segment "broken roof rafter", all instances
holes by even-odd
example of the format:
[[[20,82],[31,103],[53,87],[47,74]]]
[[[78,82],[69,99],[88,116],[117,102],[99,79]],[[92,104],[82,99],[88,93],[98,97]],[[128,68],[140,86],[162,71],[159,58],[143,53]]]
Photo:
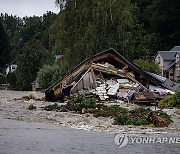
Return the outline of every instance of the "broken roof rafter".
[[[73,87],[72,87],[71,91],[75,88],[84,77],[86,74],[90,72],[91,68],[91,66],[82,76],[78,81],[78,83],[77,81]]]
[[[141,87],[147,91],[148,91],[148,89],[135,79],[133,77],[127,73],[121,70],[119,70],[112,68],[107,68],[106,66],[95,64],[94,63],[92,64],[91,65],[92,68],[97,70],[106,72],[107,73],[108,72],[118,76],[127,78],[134,82],[139,84]]]

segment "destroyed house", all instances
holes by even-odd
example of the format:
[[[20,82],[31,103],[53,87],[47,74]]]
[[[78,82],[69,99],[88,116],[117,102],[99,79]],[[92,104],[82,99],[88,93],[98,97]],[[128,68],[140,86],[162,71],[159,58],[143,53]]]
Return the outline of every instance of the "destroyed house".
[[[56,101],[64,97],[72,95],[77,93],[81,93],[86,94],[86,93],[99,96],[100,100],[105,100],[109,98],[109,97],[113,97],[119,95],[118,97],[124,97],[125,92],[129,92],[132,93],[136,92],[141,93],[139,92],[144,92],[148,93],[149,89],[149,85],[165,87],[164,82],[160,80],[155,76],[150,73],[143,71],[141,68],[130,62],[113,49],[112,48],[107,50],[100,52],[89,58],[84,60],[69,73],[60,79],[48,88],[47,88],[45,92],[45,96],[47,101]]]

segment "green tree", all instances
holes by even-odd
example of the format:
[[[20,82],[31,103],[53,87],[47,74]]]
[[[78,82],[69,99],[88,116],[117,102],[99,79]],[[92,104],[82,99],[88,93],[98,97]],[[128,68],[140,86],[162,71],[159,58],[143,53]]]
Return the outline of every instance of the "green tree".
[[[0,84],[2,84],[6,83],[6,76],[4,74],[0,73]]]
[[[148,9],[149,16],[150,28],[151,32],[157,33],[159,36],[159,49],[164,50],[168,50],[172,48],[173,46],[178,45],[180,44],[180,19],[179,21],[180,13],[179,9],[180,7],[180,2],[176,0],[165,0],[167,1],[161,0],[153,0],[152,4],[149,7],[149,11]]]
[[[159,67],[158,64],[153,61],[146,60],[140,59],[138,60],[137,61],[136,59],[135,64],[142,68],[142,70],[157,74],[160,74],[161,72]]]
[[[25,45],[23,49],[23,53],[17,57],[17,64],[18,66],[16,71],[17,81],[17,85],[19,90],[30,90],[31,88],[31,82],[35,79],[40,68],[45,64],[52,63],[54,57],[53,56],[49,51],[44,48],[41,42],[36,40],[32,40]]]
[[[10,56],[8,57],[8,61],[10,61],[14,60],[17,53],[19,52],[20,48],[18,48],[20,45],[20,29],[22,28],[23,24],[23,23],[22,19],[16,16],[14,16],[6,14],[1,14],[0,19],[2,22],[5,28],[7,34],[7,38],[9,46],[9,50]]]
[[[66,2],[68,2],[68,0],[55,0],[56,7],[57,6],[61,9],[59,10],[63,10],[65,6]],[[76,1],[77,0],[75,0],[75,1]]]
[[[58,1],[58,3],[62,3],[66,5],[64,5],[54,24],[50,27],[49,34],[49,41],[51,48],[54,48],[59,51],[63,54],[68,63],[71,68],[77,64],[84,59],[94,54],[99,51],[112,47],[116,49],[123,55],[127,58],[132,59],[134,58],[134,51],[136,43],[135,42],[136,40],[134,32],[136,25],[136,20],[134,17],[134,11],[135,7],[132,5],[130,0],[125,1],[123,0],[116,1],[112,0],[108,1],[102,0],[80,0],[76,1],[72,0],[69,0],[64,3],[64,1]]]
[[[61,78],[63,74],[63,70],[62,70],[59,65],[55,64],[53,65],[45,65],[39,70],[38,75],[38,81],[40,85],[43,89],[45,89],[49,87],[51,85],[56,81]]]
[[[16,89],[16,85],[17,79],[15,72],[9,72],[6,77],[7,83],[10,84],[10,85],[12,89]]]
[[[31,40],[35,39],[40,40],[41,37],[42,39],[42,31],[44,30],[42,24],[42,18],[40,17],[34,16],[32,17],[25,17],[23,18],[24,22],[25,23],[21,29],[21,36],[22,42],[23,44]]]
[[[4,27],[2,23],[0,21],[0,68],[6,66],[4,65],[8,62],[9,50],[8,38]]]

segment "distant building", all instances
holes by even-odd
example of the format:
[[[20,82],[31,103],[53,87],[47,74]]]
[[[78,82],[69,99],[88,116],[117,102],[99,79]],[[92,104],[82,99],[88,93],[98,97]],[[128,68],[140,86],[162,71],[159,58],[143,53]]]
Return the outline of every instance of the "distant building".
[[[55,55],[55,62],[62,60],[63,56],[64,55]]]
[[[32,87],[32,91],[40,91],[41,89],[40,84],[39,86],[38,78],[33,82],[31,83]]]
[[[165,78],[171,79],[176,81],[180,80],[180,46],[176,46],[169,51],[158,51],[158,52],[155,57],[155,60],[158,64],[161,70],[162,76],[167,77]]]
[[[16,58],[12,63],[7,66],[6,71],[6,75],[9,73],[15,72],[14,71],[17,69]]]

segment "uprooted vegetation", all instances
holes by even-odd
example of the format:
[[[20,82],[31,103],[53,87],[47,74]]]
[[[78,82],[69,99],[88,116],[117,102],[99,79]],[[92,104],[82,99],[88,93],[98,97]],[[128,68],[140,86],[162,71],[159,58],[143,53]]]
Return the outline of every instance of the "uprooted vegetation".
[[[112,124],[119,125],[134,125],[138,126],[143,125],[147,125],[155,127],[167,127],[172,121],[170,116],[169,116],[165,113],[161,111],[153,111],[149,108],[141,107],[139,107],[133,110],[129,110],[118,105],[107,106],[107,105],[102,104],[98,103],[97,99],[95,97],[91,98],[87,98],[86,99],[84,95],[77,95],[79,96],[73,98],[65,105],[59,105],[56,103],[46,106],[43,108],[47,111],[58,111],[63,112],[72,111],[80,114],[89,113],[93,114],[94,117],[109,117],[114,118],[114,123]]]
[[[168,98],[163,99],[158,103],[158,107],[163,108],[174,107],[178,107],[179,109],[180,105],[180,92],[176,92],[175,94]]]

